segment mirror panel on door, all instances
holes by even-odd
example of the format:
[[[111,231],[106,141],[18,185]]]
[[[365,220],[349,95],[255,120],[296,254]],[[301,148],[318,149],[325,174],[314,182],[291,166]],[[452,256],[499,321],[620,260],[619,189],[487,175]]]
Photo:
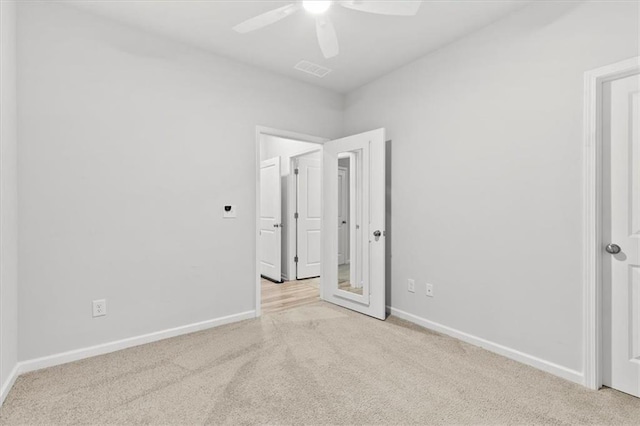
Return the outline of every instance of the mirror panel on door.
[[[362,157],[362,149],[353,151],[338,153],[338,250],[337,257],[338,265],[337,290],[362,296],[364,294],[362,274],[362,248],[363,244],[362,221],[361,165],[359,163]]]

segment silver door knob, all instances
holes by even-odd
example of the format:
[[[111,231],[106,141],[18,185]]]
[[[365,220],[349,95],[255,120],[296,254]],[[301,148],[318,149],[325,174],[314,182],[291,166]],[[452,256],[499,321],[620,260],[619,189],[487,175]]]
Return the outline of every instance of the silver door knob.
[[[621,247],[616,244],[608,244],[605,248],[606,251],[611,254],[617,254],[621,252]]]
[[[381,232],[382,231],[377,230],[373,233],[374,237],[378,238],[379,237],[382,235]]]

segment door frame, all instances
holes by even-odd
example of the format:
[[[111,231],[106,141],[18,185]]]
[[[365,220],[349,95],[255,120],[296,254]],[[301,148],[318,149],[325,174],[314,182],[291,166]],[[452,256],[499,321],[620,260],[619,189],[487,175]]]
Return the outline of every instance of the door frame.
[[[260,236],[260,172],[260,144],[262,135],[266,135],[306,142],[314,143],[322,145],[330,139],[290,131],[271,128],[263,126],[256,126],[255,151],[255,164],[254,168],[256,175],[255,198],[254,255],[255,296],[255,317],[261,317],[261,278],[259,273],[260,269],[260,251],[258,243]]]
[[[584,103],[583,158],[584,162],[583,179],[584,184],[583,203],[584,226],[583,231],[583,269],[584,288],[583,309],[584,331],[583,341],[584,347],[584,358],[583,363],[584,385],[595,390],[602,388],[602,339],[603,335],[602,324],[602,291],[604,278],[602,274],[603,250],[602,240],[603,177],[602,151],[603,145],[602,122],[602,88],[605,83],[640,73],[640,56],[585,72],[584,77]]]

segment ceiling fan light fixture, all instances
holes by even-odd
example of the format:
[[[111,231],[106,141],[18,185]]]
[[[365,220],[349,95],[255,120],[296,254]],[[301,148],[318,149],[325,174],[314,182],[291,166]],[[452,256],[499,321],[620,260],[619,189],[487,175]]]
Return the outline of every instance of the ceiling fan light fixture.
[[[331,0],[303,0],[302,4],[305,10],[313,14],[321,14],[326,12],[330,8],[331,4]]]
[[[319,47],[326,60],[339,55],[339,45],[336,32],[329,16],[324,15],[334,3],[341,7],[374,14],[398,16],[415,16],[423,0],[315,0],[293,0],[294,2],[266,12],[244,21],[232,28],[237,32],[243,34],[254,31],[275,23],[304,8],[308,12],[315,15],[315,24]]]

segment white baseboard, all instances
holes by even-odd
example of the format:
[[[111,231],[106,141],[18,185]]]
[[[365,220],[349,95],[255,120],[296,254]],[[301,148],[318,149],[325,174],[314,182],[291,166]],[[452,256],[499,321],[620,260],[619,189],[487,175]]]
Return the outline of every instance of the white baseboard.
[[[399,318],[416,324],[429,329],[455,338],[473,345],[481,347],[487,350],[546,372],[560,377],[581,385],[585,385],[584,373],[570,369],[525,353],[469,334],[452,328],[403,311],[389,306],[387,306],[387,311]]]
[[[136,346],[211,328],[243,320],[255,318],[255,310],[241,313],[138,336],[98,345],[20,362],[16,365],[0,390],[0,405],[3,403],[15,381],[20,374],[67,363]],[[387,306],[387,311],[399,318],[406,320],[434,331],[442,333],[530,366],[579,384],[584,385],[584,377],[582,373],[524,353],[457,330],[395,308]]]
[[[0,407],[4,402],[6,397],[13,386],[19,374],[19,364],[16,364],[10,373],[9,376],[2,385],[0,389]]]
[[[142,335],[84,348],[74,350],[52,355],[30,360],[19,362],[17,367],[20,374],[67,363],[95,356],[109,353],[124,349],[199,331],[243,320],[255,318],[255,310],[213,319]]]

